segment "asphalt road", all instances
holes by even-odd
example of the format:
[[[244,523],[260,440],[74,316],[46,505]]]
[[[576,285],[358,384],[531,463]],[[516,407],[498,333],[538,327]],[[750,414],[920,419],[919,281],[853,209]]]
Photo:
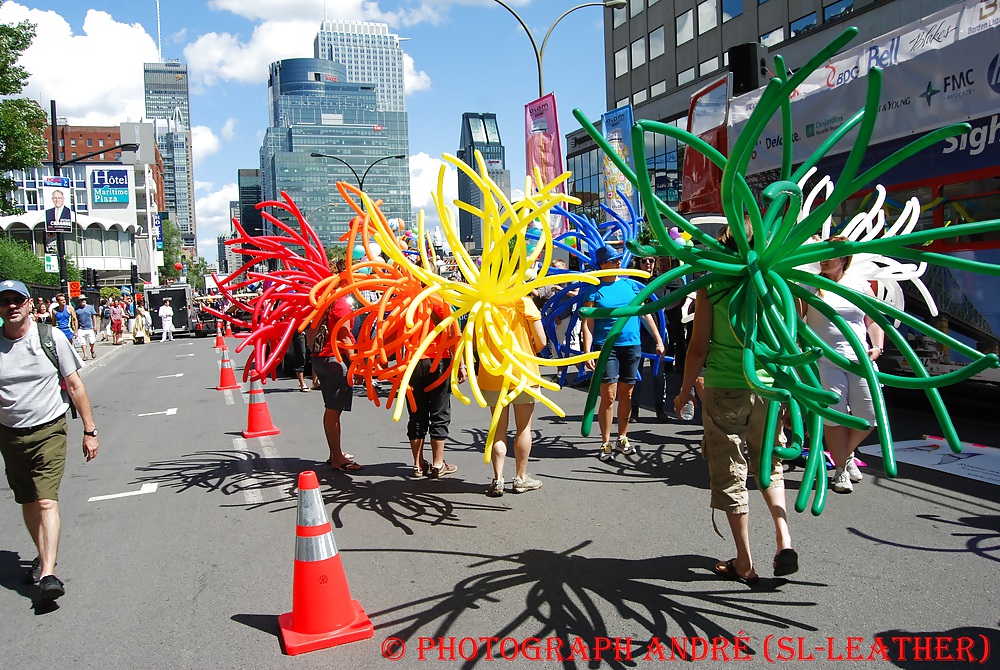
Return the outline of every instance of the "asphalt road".
[[[787,580],[771,578],[772,532],[762,501],[752,493],[751,534],[761,583],[754,589],[713,577],[710,566],[733,555],[731,540],[714,535],[698,425],[642,422],[629,432],[640,453],[605,465],[594,457],[599,439],[579,437],[583,392],[567,389],[556,396],[569,415],[563,420],[539,405],[531,472],[545,483],[540,491],[494,499],[483,495],[491,474],[481,457],[488,412],[455,402],[447,459],[460,467],[457,475],[437,481],[411,479],[404,424],[360,397],[345,419],[345,445],[367,467],[352,477],[327,468],[319,393],[301,394],[294,379],[267,384],[266,400],[280,436],[242,441],[248,407],[243,394],[218,392],[218,356],[208,340],[180,340],[128,348],[88,369],[85,379],[100,427],[101,453],[91,464],[82,462],[80,422],[71,423],[70,454],[61,494],[63,529],[58,571],[68,590],[54,611],[37,611],[21,576],[35,553],[5,481],[0,490],[0,667],[24,669],[157,668],[640,667],[671,663],[670,638],[695,638],[693,667],[729,667],[739,637],[738,667],[841,667],[856,636],[857,654],[868,658],[875,636],[883,636],[892,661],[864,661],[862,667],[968,667],[957,661],[922,662],[922,647],[901,638],[934,634],[928,658],[956,657],[963,636],[974,642],[963,654],[980,658],[991,643],[986,667],[1000,667],[997,564],[1000,560],[1000,494],[996,487],[901,465],[899,479],[881,477],[877,458],[851,496],[831,494],[822,516],[790,513],[802,570]],[[292,658],[282,653],[275,616],[291,609],[296,475],[316,468],[352,592],[377,627],[372,639]],[[994,390],[976,389],[967,401],[954,397],[962,439],[997,444],[995,413],[978,409]],[[936,431],[926,406],[910,394],[891,397],[894,433],[899,441]],[[622,638],[618,660],[612,650],[560,662],[574,644],[606,645],[603,637]],[[514,660],[505,660],[493,638],[509,637],[522,644]],[[789,508],[802,474],[798,469],[788,474]],[[90,502],[89,498],[152,489],[156,491]],[[513,640],[502,649],[511,658]]]

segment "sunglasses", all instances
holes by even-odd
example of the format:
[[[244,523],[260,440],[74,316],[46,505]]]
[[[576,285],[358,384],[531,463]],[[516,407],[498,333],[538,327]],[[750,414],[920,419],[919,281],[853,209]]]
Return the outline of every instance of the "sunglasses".
[[[19,295],[14,295],[5,297],[0,295],[0,306],[11,305],[15,307],[21,307],[28,299],[27,297]]]

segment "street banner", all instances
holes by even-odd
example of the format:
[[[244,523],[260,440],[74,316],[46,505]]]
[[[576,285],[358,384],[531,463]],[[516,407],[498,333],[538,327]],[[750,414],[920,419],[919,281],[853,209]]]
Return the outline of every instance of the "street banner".
[[[163,251],[163,240],[162,225],[164,220],[168,219],[168,212],[157,212],[155,211],[150,213],[150,223],[151,231],[155,244],[155,251]]]
[[[49,233],[72,233],[74,217],[72,207],[72,195],[71,180],[67,177],[43,177],[43,199],[45,223],[45,230]]]
[[[631,135],[631,128],[633,124],[633,110],[631,105],[627,105],[601,115],[602,127],[604,135],[619,157],[634,171],[635,167]],[[631,218],[625,200],[631,202],[638,212],[637,193],[633,186],[608,156],[603,155],[603,166],[605,203],[610,209],[627,222]],[[605,221],[614,220],[610,214],[606,214]],[[619,194],[619,190],[625,195],[624,200]]]
[[[799,162],[820,146],[842,123],[863,107],[867,85],[866,75],[875,66],[884,71],[879,112],[871,145],[932,130],[944,125],[987,117],[1000,111],[1000,4],[978,0],[968,0],[843,53],[811,75],[792,95],[794,162]],[[780,166],[783,138],[780,115],[775,114],[760,137],[747,171],[749,175]],[[760,90],[732,99],[730,123],[734,131],[729,133],[730,143],[735,141],[760,98]],[[988,132],[954,139],[958,150],[977,155],[998,140]],[[850,151],[856,129],[846,136],[831,153]],[[815,95],[836,88],[838,95]]]
[[[564,172],[559,127],[554,93],[546,95],[525,105],[526,172],[534,190],[549,183]],[[554,236],[561,234],[570,228],[564,217],[550,216],[549,226]],[[536,166],[541,174],[542,185],[534,184],[534,173]],[[554,189],[554,192],[565,193],[565,183]]]
[[[980,444],[962,443],[962,452],[955,455],[942,437],[929,436],[921,440],[914,440],[895,442],[893,448],[897,462],[908,464],[995,485],[1000,485],[1000,449]],[[865,445],[857,450],[864,454],[881,457],[881,445]]]

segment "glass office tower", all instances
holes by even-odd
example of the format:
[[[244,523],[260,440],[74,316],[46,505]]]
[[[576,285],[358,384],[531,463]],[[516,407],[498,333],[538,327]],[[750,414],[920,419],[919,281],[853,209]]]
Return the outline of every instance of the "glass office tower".
[[[510,171],[505,168],[505,149],[501,140],[495,114],[489,113],[464,113],[462,119],[462,128],[459,147],[456,156],[480,174],[480,170],[475,160],[475,151],[480,151],[486,164],[488,176],[499,186],[508,199],[510,198]],[[464,210],[459,210],[459,229],[463,244],[469,252],[482,253],[482,219]],[[458,199],[482,209],[482,194],[480,190],[467,175],[459,170],[458,177]]]

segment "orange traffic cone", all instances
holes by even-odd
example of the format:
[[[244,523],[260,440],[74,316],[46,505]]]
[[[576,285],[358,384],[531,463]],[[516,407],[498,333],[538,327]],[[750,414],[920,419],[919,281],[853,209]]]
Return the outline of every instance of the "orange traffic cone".
[[[227,320],[226,324],[225,337],[229,338],[233,338],[234,334],[230,323]]]
[[[264,393],[262,384],[257,377],[253,375],[251,382],[249,396],[247,429],[241,433],[247,439],[279,434],[280,430],[273,425],[264,397]]]
[[[223,335],[220,321],[216,319],[216,324],[217,328],[216,337],[214,347],[216,349],[220,349],[226,347]]]
[[[240,385],[237,383],[232,363],[228,355],[228,350],[224,342],[221,351],[222,360],[220,370],[220,382],[216,389],[220,391],[240,388]]]
[[[299,496],[298,502],[292,612],[280,615],[278,621],[287,654],[295,655],[373,637],[375,629],[359,602],[352,599],[340,556],[335,543],[330,522],[320,492],[316,473],[312,470],[300,473],[298,482]]]

